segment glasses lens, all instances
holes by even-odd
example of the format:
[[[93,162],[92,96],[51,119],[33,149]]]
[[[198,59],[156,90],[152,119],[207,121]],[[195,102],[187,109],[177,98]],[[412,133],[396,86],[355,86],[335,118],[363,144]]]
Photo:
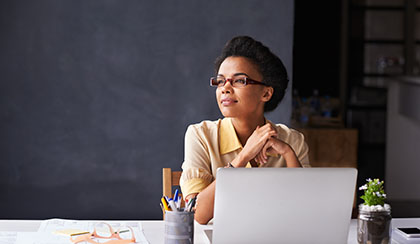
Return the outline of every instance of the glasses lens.
[[[113,235],[112,234],[111,226],[105,223],[98,223],[95,227],[96,233],[98,236],[99,237],[105,238],[109,238]]]
[[[232,86],[235,87],[242,87],[246,85],[246,77],[239,77],[235,78],[232,82]]]
[[[128,227],[121,227],[119,230],[119,235],[121,239],[128,240],[132,238],[133,238],[134,234],[132,233],[132,229]]]
[[[225,79],[220,77],[212,77],[210,81],[211,81],[211,86],[218,87],[220,87],[224,85],[225,83]]]

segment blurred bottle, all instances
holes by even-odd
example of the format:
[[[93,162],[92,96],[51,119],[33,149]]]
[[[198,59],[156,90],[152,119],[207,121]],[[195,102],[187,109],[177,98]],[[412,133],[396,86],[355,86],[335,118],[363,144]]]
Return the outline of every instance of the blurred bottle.
[[[312,115],[316,116],[321,115],[320,103],[319,92],[316,88],[315,90],[314,88],[312,96],[309,98],[310,110],[310,115]]]
[[[305,127],[308,125],[310,116],[311,114],[311,107],[307,99],[308,98],[302,98],[302,101],[300,111],[300,122],[303,127]]]
[[[295,88],[293,91],[292,102],[292,125],[295,127],[299,127],[300,125],[300,120],[301,104],[301,100],[298,92]]]
[[[329,96],[325,96],[324,99],[323,104],[322,102],[321,113],[322,117],[331,118],[332,116],[332,104]]]

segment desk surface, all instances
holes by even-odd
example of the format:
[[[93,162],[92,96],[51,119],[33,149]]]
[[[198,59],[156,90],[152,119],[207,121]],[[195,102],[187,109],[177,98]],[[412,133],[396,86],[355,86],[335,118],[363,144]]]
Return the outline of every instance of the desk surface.
[[[0,220],[0,231],[7,231],[30,232],[36,232],[40,226],[41,220]],[[147,239],[151,244],[160,243],[164,243],[164,225],[163,221],[139,221],[143,224],[144,233]],[[201,244],[205,243],[208,244],[209,242],[204,230],[213,228],[213,225],[201,225],[195,222],[195,236],[194,240],[196,244]],[[392,227],[411,227],[415,226],[420,227],[420,218],[394,218],[392,221]],[[356,231],[357,223],[356,219],[352,219],[349,231],[348,243],[350,244],[357,243],[357,236]]]

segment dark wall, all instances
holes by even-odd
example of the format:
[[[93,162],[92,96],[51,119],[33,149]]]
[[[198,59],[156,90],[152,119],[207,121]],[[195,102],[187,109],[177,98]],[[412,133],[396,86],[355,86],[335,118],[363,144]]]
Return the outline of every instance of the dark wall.
[[[250,35],[264,43],[283,59],[291,77],[292,71],[293,0],[271,1],[246,0],[242,1],[136,1],[132,0],[122,1],[111,0],[95,1],[76,0],[70,1],[11,1],[0,1],[0,218],[49,218],[53,217],[87,219],[161,219],[159,203],[162,192],[161,167],[169,167],[179,171],[183,158],[183,140],[187,125],[206,119],[216,119],[221,116],[215,103],[214,90],[208,86],[208,79],[213,73],[213,62],[226,41],[236,35]],[[287,122],[290,114],[290,91],[284,103],[268,117],[277,122]]]

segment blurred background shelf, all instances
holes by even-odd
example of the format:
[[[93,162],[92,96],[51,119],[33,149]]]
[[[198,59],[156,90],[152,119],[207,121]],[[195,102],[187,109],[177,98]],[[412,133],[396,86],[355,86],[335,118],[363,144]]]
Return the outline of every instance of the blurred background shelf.
[[[310,116],[304,124],[294,123],[295,127],[304,127],[304,130],[321,129],[328,127],[357,130],[358,137],[357,144],[357,156],[355,161],[359,170],[358,185],[364,184],[365,179],[374,177],[384,179],[386,175],[386,169],[388,137],[387,132],[390,104],[388,103],[389,87],[394,81],[402,76],[420,76],[420,0],[349,0],[335,1],[331,0],[313,3],[296,0],[295,5],[295,36],[293,82],[294,93],[310,101],[316,89],[319,97],[329,96],[338,99],[340,104],[337,112],[333,117],[342,119],[341,125],[319,121]],[[401,204],[396,204],[396,216],[407,216],[409,212],[420,216],[420,209],[414,211],[415,207],[405,208],[408,212],[403,209],[405,202],[412,203],[409,198]],[[316,36],[312,39],[307,33],[308,29],[318,30]],[[317,139],[308,139],[310,144]],[[306,16],[305,21],[298,16]],[[317,156],[312,154],[312,159]]]

